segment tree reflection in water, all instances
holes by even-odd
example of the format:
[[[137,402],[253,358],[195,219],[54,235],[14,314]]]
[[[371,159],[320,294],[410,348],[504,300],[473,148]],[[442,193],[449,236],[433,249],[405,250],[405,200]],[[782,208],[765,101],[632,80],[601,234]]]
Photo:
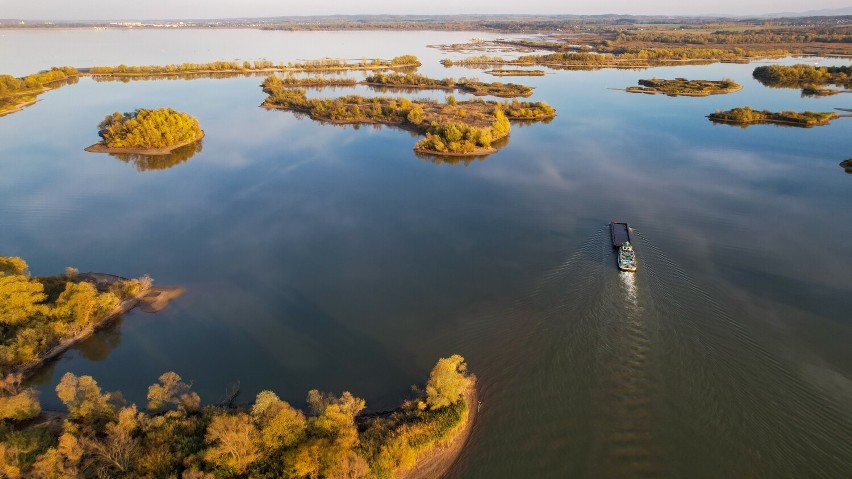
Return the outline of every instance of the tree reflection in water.
[[[194,143],[180,147],[165,155],[153,155],[117,153],[110,153],[110,155],[124,162],[129,163],[134,165],[137,171],[141,172],[155,170],[164,170],[186,161],[193,157],[196,153],[200,153],[203,149],[202,140]]]

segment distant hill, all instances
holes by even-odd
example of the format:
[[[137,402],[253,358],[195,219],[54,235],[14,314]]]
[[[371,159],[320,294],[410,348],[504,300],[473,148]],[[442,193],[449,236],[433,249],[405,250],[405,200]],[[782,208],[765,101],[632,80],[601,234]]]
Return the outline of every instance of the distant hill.
[[[841,7],[843,8],[829,9],[812,10],[801,12],[789,12],[760,15],[771,18],[796,17],[828,16],[848,16],[852,15],[852,7]]]

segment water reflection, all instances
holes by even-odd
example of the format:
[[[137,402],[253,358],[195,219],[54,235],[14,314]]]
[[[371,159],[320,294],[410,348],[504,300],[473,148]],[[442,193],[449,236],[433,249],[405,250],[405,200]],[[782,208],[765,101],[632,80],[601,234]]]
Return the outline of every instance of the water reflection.
[[[201,152],[203,148],[201,139],[198,142],[180,147],[165,155],[124,154],[116,153],[110,153],[110,155],[126,163],[132,164],[140,172],[158,170],[163,170],[171,168],[190,159],[196,154]]]
[[[473,163],[483,161],[488,158],[491,153],[483,155],[459,156],[447,156],[435,155],[419,151],[415,151],[415,155],[420,159],[426,161],[439,165],[454,165],[463,164],[464,166],[468,166]],[[506,146],[509,142],[509,137],[506,137],[492,143],[492,148],[498,150]],[[548,123],[550,119],[544,121]],[[414,134],[411,136],[420,136]]]
[[[121,344],[121,331],[122,319],[120,318],[112,324],[105,328],[98,331],[89,338],[76,345],[75,349],[79,351],[82,357],[89,360],[99,362],[107,359],[110,353]]]

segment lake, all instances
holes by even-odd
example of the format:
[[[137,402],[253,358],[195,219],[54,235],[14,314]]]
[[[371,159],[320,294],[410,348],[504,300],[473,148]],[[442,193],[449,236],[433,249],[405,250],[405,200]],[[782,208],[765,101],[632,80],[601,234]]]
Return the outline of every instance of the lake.
[[[852,178],[837,164],[852,155],[852,119],[842,118],[817,129],[715,125],[704,116],[717,110],[749,105],[758,109],[831,111],[852,106],[852,95],[802,99],[798,90],[765,88],[750,76],[756,64],[716,64],[635,70],[551,71],[546,76],[503,79],[536,87],[532,100],[549,101],[559,115],[548,124],[514,125],[507,144],[488,158],[449,163],[414,155],[412,133],[389,127],[340,127],[257,107],[264,100],[259,78],[99,82],[88,78],[41,96],[37,104],[0,120],[0,254],[24,257],[35,275],[62,273],[64,266],[128,276],[151,275],[159,286],[183,286],[187,292],[158,314],[136,311],[62,356],[35,378],[46,408],[60,408],[53,389],[64,372],[93,375],[101,386],[142,404],[148,387],[165,370],[180,373],[207,402],[216,402],[238,381],[243,402],[265,388],[300,406],[311,388],[363,397],[372,411],[396,406],[442,356],[461,353],[480,380],[482,407],[470,442],[450,475],[455,478],[578,477],[846,477],[852,469],[852,255],[844,242],[852,236]],[[0,30],[1,73],[23,75],[56,65],[88,66],[267,59],[277,62],[334,56],[355,59],[415,54],[424,62],[419,72],[434,77],[488,76],[480,70],[441,67],[442,52],[426,45],[498,37],[477,32],[275,32],[248,30]],[[97,140],[97,123],[112,112],[163,106],[196,115],[206,133],[201,150],[174,162],[140,162],[82,151]],[[744,86],[738,93],[701,98],[636,95],[619,90],[647,78],[733,79]],[[640,268],[634,276],[617,272],[606,224],[615,219],[632,225]],[[365,87],[319,91],[310,95],[377,94]],[[445,98],[446,92],[422,91],[406,96]],[[838,59],[806,59],[824,65],[849,65]]]

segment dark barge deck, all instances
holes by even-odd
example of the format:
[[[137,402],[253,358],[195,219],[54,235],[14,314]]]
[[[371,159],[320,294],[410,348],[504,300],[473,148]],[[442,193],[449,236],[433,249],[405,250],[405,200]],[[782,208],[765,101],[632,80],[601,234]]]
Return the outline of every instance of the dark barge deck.
[[[610,222],[610,230],[612,241],[612,246],[616,249],[621,247],[624,242],[632,242],[630,236],[630,232],[628,224],[623,222]]]

